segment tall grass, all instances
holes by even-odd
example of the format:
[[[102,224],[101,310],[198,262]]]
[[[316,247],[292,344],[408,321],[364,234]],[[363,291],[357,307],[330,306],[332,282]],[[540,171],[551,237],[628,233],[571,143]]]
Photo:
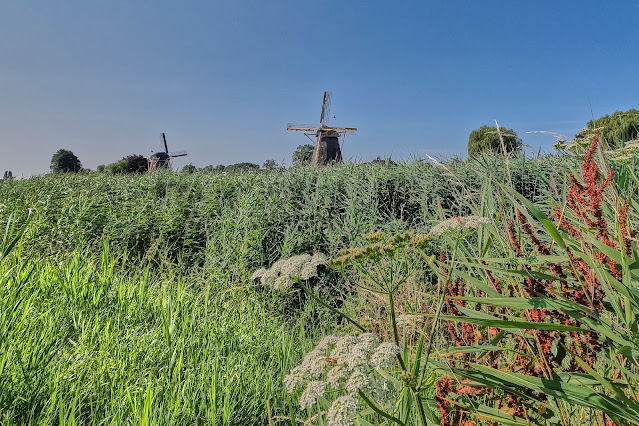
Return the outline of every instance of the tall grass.
[[[488,194],[488,186],[509,181],[530,199],[540,200],[553,192],[572,163],[569,158],[514,159],[510,165],[510,180],[500,158],[486,157],[469,161],[449,160],[444,168],[417,161],[397,166],[347,164],[326,169],[300,168],[282,172],[219,175],[158,173],[138,176],[64,175],[0,182],[0,226],[7,228],[0,275],[0,424],[140,423],[145,424],[266,424],[268,408],[280,418],[297,416],[297,408],[284,389],[282,379],[321,336],[342,326],[335,316],[310,299],[292,313],[285,296],[252,285],[248,278],[252,269],[270,264],[279,257],[320,250],[334,256],[341,248],[364,242],[363,234],[381,228],[392,234],[406,229],[427,230],[438,217],[469,212]]]

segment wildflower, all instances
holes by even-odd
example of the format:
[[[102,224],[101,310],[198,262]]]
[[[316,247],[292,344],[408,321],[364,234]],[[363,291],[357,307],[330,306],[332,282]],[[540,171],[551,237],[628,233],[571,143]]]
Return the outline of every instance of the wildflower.
[[[352,417],[356,414],[358,406],[358,400],[355,394],[349,394],[340,397],[333,401],[327,413],[327,426],[349,426],[353,424]]]
[[[255,271],[254,272],[251,277],[251,280],[255,280],[259,278],[261,279],[262,277],[267,271],[265,268],[261,268]]]
[[[307,354],[304,358],[302,365],[309,373],[312,378],[317,378],[323,373],[326,368],[326,358],[322,351],[313,350]]]
[[[308,280],[313,277],[317,277],[317,265],[311,262],[304,264],[300,272],[300,277],[304,280]]]
[[[314,405],[318,397],[322,396],[325,392],[326,382],[320,381],[315,380],[308,383],[305,389],[300,397],[299,401],[301,409],[308,409]]]
[[[259,278],[262,285],[271,287],[277,290],[286,290],[292,287],[296,278],[301,277],[304,281],[317,276],[317,267],[326,263],[328,258],[324,253],[317,252],[312,255],[307,254],[303,254],[284,259],[279,259],[269,269],[261,268],[253,272],[251,279],[254,280]]]
[[[340,382],[348,377],[348,368],[343,365],[336,365],[328,371],[326,376],[326,380],[329,386],[333,389],[338,389]]]
[[[368,375],[360,370],[355,370],[351,375],[347,381],[345,387],[348,391],[355,392],[362,390],[368,389],[371,383]]]
[[[341,396],[332,403],[326,414],[327,426],[349,426],[353,424],[352,418],[357,412],[358,403],[356,394],[349,394],[347,395]]]
[[[336,342],[334,349],[330,352],[330,358],[336,359],[338,363],[345,363],[346,359],[348,359],[351,351],[351,347],[355,345],[359,340],[354,336],[343,336],[340,340]]]
[[[385,342],[380,345],[370,359],[370,363],[376,368],[380,368],[388,366],[391,366],[394,362],[396,356],[401,351],[399,347],[393,343],[389,342]]]
[[[374,334],[370,333],[364,333],[359,336],[359,342],[355,345],[354,349],[359,350],[367,354],[371,353],[378,347],[379,343],[379,339]]]
[[[293,392],[296,387],[306,383],[306,387],[299,401],[301,408],[312,407],[318,396],[323,394],[327,386],[333,391],[343,390],[354,398],[349,405],[343,405],[350,399],[341,397],[336,399],[332,408],[334,415],[332,424],[352,424],[350,418],[357,412],[357,392],[365,392],[373,397],[386,408],[394,406],[398,394],[393,384],[384,378],[379,378],[380,373],[375,370],[393,363],[394,358],[401,350],[393,343],[379,343],[378,337],[371,333],[364,333],[358,336],[349,335],[341,337],[330,335],[323,338],[313,350],[306,354],[301,365],[295,368],[285,377],[284,382],[289,393]]]
[[[284,383],[288,393],[292,393],[297,386],[302,383],[310,379],[310,373],[305,365],[300,365],[292,369],[290,373],[284,377]]]
[[[325,351],[332,345],[335,345],[338,340],[339,342],[339,337],[332,335],[328,335],[324,337],[323,337],[318,344],[314,350]]]
[[[369,359],[369,353],[362,348],[355,345],[350,352],[347,357],[345,357],[344,361],[348,366],[352,370],[365,367],[368,363]]]
[[[273,268],[270,269],[263,273],[260,280],[261,284],[265,286],[269,286],[273,287],[275,285],[275,281],[278,277],[279,273],[279,271]]]
[[[430,230],[430,234],[440,236],[449,231],[454,230],[462,231],[469,229],[478,229],[491,223],[490,219],[477,216],[455,216],[438,223]]]
[[[326,263],[328,259],[327,255],[318,251],[316,251],[313,255],[310,261],[310,263],[312,263],[316,265],[321,265]]]

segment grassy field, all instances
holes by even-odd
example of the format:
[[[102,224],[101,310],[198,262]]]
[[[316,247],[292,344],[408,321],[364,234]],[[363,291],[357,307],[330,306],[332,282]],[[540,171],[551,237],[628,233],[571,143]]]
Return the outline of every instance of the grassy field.
[[[300,292],[277,292],[249,280],[252,272],[279,259],[318,250],[336,258],[341,249],[368,244],[363,235],[381,229],[387,236],[405,232],[426,233],[443,218],[475,214],[494,219],[514,202],[503,195],[506,187],[545,207],[567,196],[569,170],[579,173],[579,157],[511,158],[507,165],[502,158],[490,156],[467,161],[451,160],[439,166],[417,161],[396,166],[347,164],[324,169],[300,168],[283,171],[226,175],[162,173],[136,176],[84,175],[51,175],[24,180],[0,182],[0,225],[6,229],[0,266],[0,424],[269,424],[297,424],[286,417],[308,418],[316,412],[300,410],[297,393],[287,394],[283,380],[324,335],[352,333],[354,327],[322,303],[343,309],[382,337],[392,339],[393,331],[387,320],[388,306],[362,291],[352,290],[353,277],[337,273],[316,300]],[[437,304],[437,268],[429,269],[425,257],[454,252],[444,241],[432,241],[424,249],[424,257],[412,262],[411,291],[404,291],[391,306],[406,313],[425,300],[423,309],[433,314]],[[454,343],[444,331],[429,333],[434,345],[443,350]],[[390,420],[369,413],[363,416],[376,423]],[[432,386],[429,405],[437,413]],[[415,351],[411,341],[403,346],[405,352]]]

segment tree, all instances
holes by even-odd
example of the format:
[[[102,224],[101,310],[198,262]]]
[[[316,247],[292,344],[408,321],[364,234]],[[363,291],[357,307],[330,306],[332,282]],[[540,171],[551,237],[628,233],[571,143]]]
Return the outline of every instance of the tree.
[[[196,172],[198,170],[197,167],[191,164],[187,164],[189,165],[185,165],[182,169],[182,173],[187,173],[191,174]]]
[[[148,169],[149,160],[142,155],[130,155],[122,159],[127,162],[127,167],[126,172],[131,173],[147,173]]]
[[[127,160],[126,159],[122,159],[122,160],[109,164],[106,166],[106,170],[111,173],[114,174],[127,174],[129,165]]]
[[[571,145],[578,145],[589,146],[597,128],[599,131],[599,138],[606,148],[614,149],[623,147],[627,141],[639,139],[639,111],[630,108],[628,111],[616,111],[610,115],[605,115],[597,119],[588,121],[585,129],[578,133],[571,142]]]
[[[471,132],[469,136],[468,147],[468,155],[471,156],[484,152],[502,153],[501,141],[496,127],[483,126]],[[522,141],[513,130],[500,127],[500,130],[507,153],[515,152],[520,150],[522,145]]]
[[[271,159],[267,160],[263,163],[263,168],[267,170],[273,170],[279,167],[279,165],[275,160]]]
[[[72,151],[64,149],[60,149],[52,156],[50,168],[54,173],[63,173],[72,172],[77,173],[82,167],[81,163],[77,156],[74,155]]]
[[[208,165],[201,169],[203,172],[210,173],[219,173],[224,171],[226,167],[227,166],[221,165],[214,166],[212,165]]]
[[[237,172],[238,171],[246,171],[259,170],[260,166],[257,164],[245,162],[241,162],[243,163],[238,163],[227,166],[226,166],[224,170],[227,171]]]
[[[314,146],[310,144],[303,145],[299,145],[292,155],[292,166],[306,165],[310,164],[313,154],[314,150]]]

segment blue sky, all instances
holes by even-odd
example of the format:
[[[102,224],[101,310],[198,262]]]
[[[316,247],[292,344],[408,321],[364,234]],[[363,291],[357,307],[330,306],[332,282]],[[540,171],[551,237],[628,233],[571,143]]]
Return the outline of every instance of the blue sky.
[[[638,1],[427,1],[269,0],[163,1],[118,0],[12,1],[0,2],[0,163],[0,171],[11,170],[17,177],[47,172],[52,154],[59,148],[71,149],[87,168],[116,161],[129,154],[148,154],[161,148],[161,132],[166,132],[171,150],[186,149],[190,156],[179,159],[178,166],[191,163],[199,167],[248,161],[261,164],[267,159],[289,162],[295,147],[308,141],[301,133],[285,131],[287,122],[317,123],[324,89],[332,92],[331,124],[358,127],[358,135],[346,137],[344,157],[364,160],[390,155],[398,159],[428,154],[442,158],[465,153],[469,132],[496,119],[500,124],[513,129],[534,149],[550,150],[554,140],[548,136],[530,135],[526,131],[545,130],[572,136],[592,117],[639,106]]]

